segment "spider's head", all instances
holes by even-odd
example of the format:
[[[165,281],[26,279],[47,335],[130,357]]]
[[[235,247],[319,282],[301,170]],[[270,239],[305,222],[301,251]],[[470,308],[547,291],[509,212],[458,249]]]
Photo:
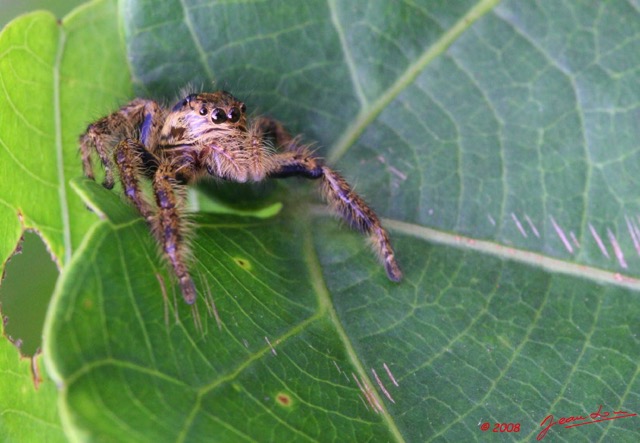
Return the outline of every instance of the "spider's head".
[[[172,111],[176,111],[191,114],[199,117],[201,121],[207,120],[207,123],[213,124],[214,126],[223,125],[231,127],[246,126],[246,108],[245,104],[226,91],[219,91],[210,93],[191,94],[175,105]]]
[[[165,121],[161,137],[166,144],[191,144],[204,138],[216,138],[231,135],[237,130],[245,131],[247,126],[246,117],[246,105],[225,91],[219,91],[211,93],[205,93],[191,94],[187,96],[172,108]]]

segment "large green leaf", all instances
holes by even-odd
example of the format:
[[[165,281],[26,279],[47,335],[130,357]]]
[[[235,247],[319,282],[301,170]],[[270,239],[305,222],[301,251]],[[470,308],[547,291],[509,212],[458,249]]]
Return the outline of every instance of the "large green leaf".
[[[116,24],[116,3],[100,0],[69,15],[62,23],[49,13],[39,12],[20,17],[3,28],[0,39],[0,273],[4,276],[5,264],[16,248],[24,229],[38,230],[60,268],[64,266],[90,226],[98,218],[87,210],[82,201],[68,185],[68,180],[82,173],[78,167],[77,138],[88,122],[100,115],[131,94],[130,75]],[[2,376],[0,391],[0,441],[55,441],[64,438],[57,419],[56,388],[48,379],[36,391],[29,373],[29,362],[20,358],[17,348],[7,341],[3,332],[0,338],[0,372]],[[23,304],[22,312],[43,312],[45,307],[28,306],[34,297],[21,293],[12,295],[12,303]],[[28,274],[20,277],[36,281],[42,277],[42,270],[33,262]],[[19,320],[17,315],[8,319],[11,327]]]
[[[199,293],[212,293],[220,319],[219,326],[201,298],[195,312],[179,300],[143,222],[113,194],[86,180],[75,183],[86,202],[107,217],[88,235],[65,272],[48,319],[46,355],[53,376],[62,386],[63,417],[71,435],[96,440],[271,440],[366,441],[483,440],[482,422],[520,424],[512,439],[532,441],[546,416],[584,416],[596,410],[639,412],[638,341],[640,239],[638,197],[638,83],[640,24],[636,8],[624,2],[421,2],[265,2],[149,1],[125,0],[120,7],[134,81],[141,94],[169,98],[188,82],[207,85],[212,80],[319,144],[319,150],[347,176],[387,220],[406,276],[401,284],[390,283],[357,234],[339,228],[319,206],[309,206],[311,184],[291,182],[282,212],[269,220],[203,214],[196,218],[193,248]],[[637,416],[568,429],[558,424],[549,433],[558,439],[638,441]]]
[[[62,25],[52,14],[44,12],[33,13],[12,22],[3,30],[0,39],[0,105],[3,114],[0,122],[0,173],[2,188],[0,203],[0,228],[4,234],[0,237],[0,262],[3,266],[15,247],[23,229],[38,230],[61,267],[68,260],[95,217],[86,211],[81,201],[68,186],[68,181],[81,173],[78,168],[78,136],[88,123],[131,94],[129,72],[114,22],[115,18],[115,3],[102,1],[69,16]]]

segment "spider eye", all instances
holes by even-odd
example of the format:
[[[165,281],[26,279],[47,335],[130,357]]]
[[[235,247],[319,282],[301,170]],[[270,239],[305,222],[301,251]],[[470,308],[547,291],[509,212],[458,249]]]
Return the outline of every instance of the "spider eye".
[[[240,111],[244,114],[246,111],[246,106],[243,102],[241,105]]]
[[[207,108],[205,107],[204,107],[200,109],[199,113],[203,116],[207,114],[208,112]]]
[[[241,116],[241,112],[238,108],[234,107],[232,108],[231,108],[227,116],[229,121],[233,123],[237,122],[240,118]]]
[[[221,124],[227,120],[227,115],[226,115],[224,110],[220,108],[215,108],[212,112],[211,117],[213,122],[217,124]]]

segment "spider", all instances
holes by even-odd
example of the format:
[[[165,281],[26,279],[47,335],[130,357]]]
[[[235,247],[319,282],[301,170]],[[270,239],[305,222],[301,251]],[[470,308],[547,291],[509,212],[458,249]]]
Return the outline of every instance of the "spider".
[[[399,281],[402,277],[388,235],[374,212],[352,189],[342,176],[327,166],[304,145],[286,131],[281,123],[269,117],[259,117],[250,122],[247,118],[245,104],[226,91],[190,94],[171,108],[165,108],[155,101],[137,98],[111,114],[92,123],[80,138],[80,148],[85,176],[94,179],[92,156],[97,153],[105,172],[103,186],[110,189],[114,186],[114,168],[119,177],[124,193],[146,220],[176,276],[186,303],[193,304],[196,299],[196,290],[187,265],[186,227],[182,204],[185,186],[207,176],[235,182],[260,181],[270,178],[302,177],[320,180],[322,194],[330,207],[353,227],[368,235],[391,281]],[[151,180],[156,206],[149,202],[141,188],[141,182],[145,177]]]

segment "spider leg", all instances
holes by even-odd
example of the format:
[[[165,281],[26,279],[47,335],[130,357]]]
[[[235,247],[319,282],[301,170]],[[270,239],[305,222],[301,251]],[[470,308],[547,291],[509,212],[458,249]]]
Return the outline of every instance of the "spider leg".
[[[387,231],[383,228],[377,215],[351,187],[343,177],[328,167],[319,159],[308,153],[304,147],[298,146],[287,151],[273,155],[273,160],[275,165],[267,175],[272,178],[284,178],[294,176],[299,176],[312,179],[320,179],[322,194],[330,207],[353,227],[368,235],[371,240],[375,250],[385,267],[388,278],[394,281],[401,281],[402,273],[396,261],[394,252]]]
[[[285,178],[295,176],[321,180],[321,191],[330,208],[345,220],[353,227],[368,235],[377,254],[383,263],[388,277],[393,281],[401,281],[402,273],[396,261],[395,256],[387,231],[383,228],[377,215],[351,187],[343,177],[325,165],[322,160],[312,155],[306,146],[299,143],[299,139],[291,136],[280,122],[272,118],[263,116],[255,120],[255,131],[258,136],[269,141],[282,151],[272,156],[272,163],[266,175],[271,178]]]
[[[115,127],[126,124],[123,118],[114,114],[112,116],[106,117],[88,126],[86,131],[80,138],[80,149],[82,158],[84,174],[87,178],[95,179],[91,161],[91,157],[95,149],[104,167],[105,175],[103,186],[109,189],[113,188],[114,182],[113,173],[111,169],[112,165],[109,154],[109,145],[108,141],[112,130],[111,126]]]
[[[158,214],[154,221],[154,232],[160,243],[165,254],[174,270],[179,282],[185,302],[192,305],[196,299],[196,289],[185,262],[187,257],[185,238],[186,225],[181,215],[181,196],[176,194],[175,188],[180,189],[176,179],[175,167],[168,161],[160,163],[154,176],[152,184],[158,208]]]
[[[261,139],[270,141],[275,147],[279,147],[285,151],[296,149],[296,145],[295,140],[288,132],[280,122],[272,118],[265,116],[260,116],[255,121],[255,129],[258,135],[259,134]]]
[[[89,125],[85,133],[80,136],[80,148],[85,176],[94,179],[94,174],[91,159],[92,154],[96,151],[105,169],[105,178],[102,185],[108,188],[112,188],[114,184],[112,167],[113,167],[111,152],[114,139],[123,138],[134,138],[138,128],[142,144],[148,148],[156,145],[162,118],[162,111],[159,105],[152,100],[136,99],[121,108],[117,111]]]
[[[147,201],[140,187],[140,181],[139,177],[142,175],[143,161],[144,154],[151,155],[147,152],[142,144],[137,141],[130,139],[125,139],[118,143],[114,152],[114,158],[125,195],[131,201],[148,223],[151,223],[154,213],[153,209]]]
[[[151,155],[140,142],[130,139],[124,139],[115,147],[114,158],[125,194],[151,226],[154,233],[161,245],[178,278],[185,301],[191,305],[195,300],[195,287],[183,261],[185,255],[183,243],[184,229],[181,219],[179,199],[173,189],[175,177],[171,171],[169,162],[161,165],[163,169],[157,170],[154,175],[153,186],[158,206],[158,215],[147,201],[140,185],[140,179],[143,168],[152,162]],[[158,163],[158,159],[153,156],[153,163]]]

